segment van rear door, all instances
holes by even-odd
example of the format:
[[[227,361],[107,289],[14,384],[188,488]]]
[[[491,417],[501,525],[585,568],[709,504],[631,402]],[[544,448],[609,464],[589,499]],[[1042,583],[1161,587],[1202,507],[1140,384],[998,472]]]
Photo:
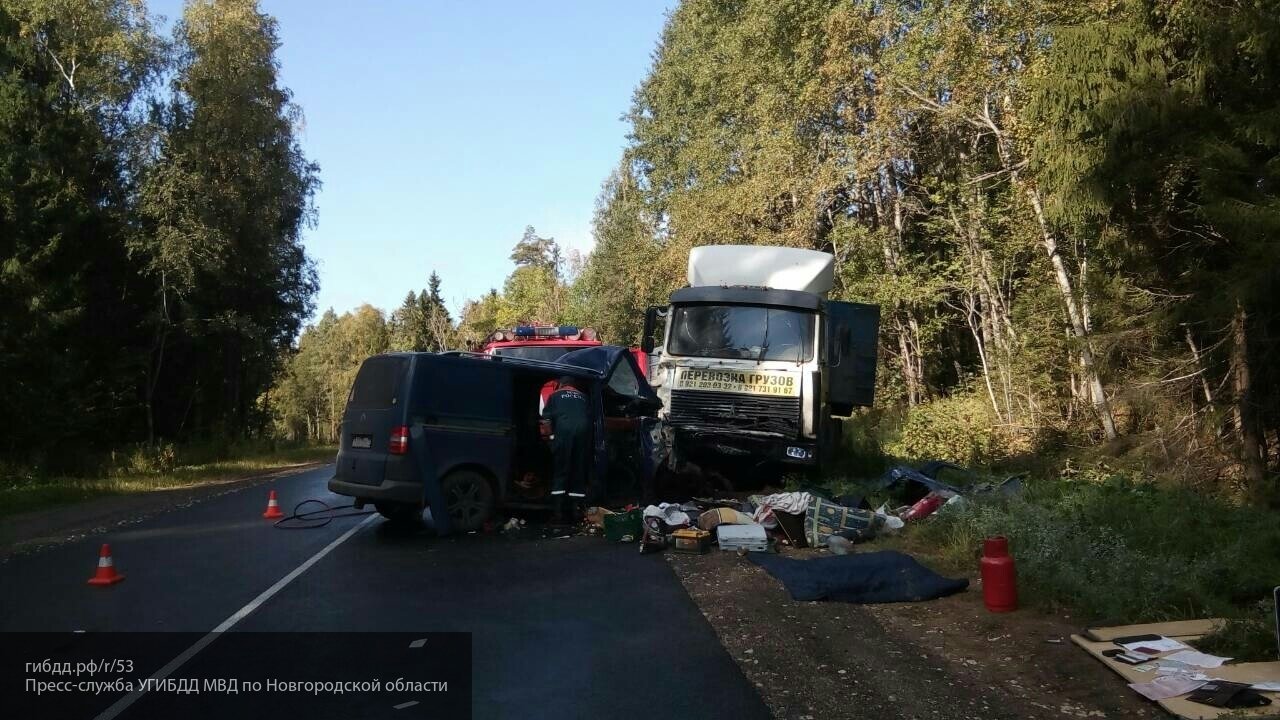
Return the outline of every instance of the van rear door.
[[[402,356],[379,355],[368,358],[361,366],[349,395],[342,422],[337,474],[344,481],[368,485],[378,485],[382,483],[386,467],[392,429],[404,424],[404,404],[399,397],[407,372],[410,358]]]

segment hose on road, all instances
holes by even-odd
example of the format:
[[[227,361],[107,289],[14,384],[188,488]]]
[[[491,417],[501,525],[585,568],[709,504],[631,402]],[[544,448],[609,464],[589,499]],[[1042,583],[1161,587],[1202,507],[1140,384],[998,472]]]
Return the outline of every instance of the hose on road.
[[[334,514],[338,510],[354,510],[356,505],[331,506],[320,499],[306,499],[294,505],[293,513],[278,520],[273,524],[276,528],[284,530],[293,530],[312,529],[324,527],[335,519],[347,517],[365,516],[374,514],[376,510],[349,512]],[[309,504],[319,504],[322,508],[301,513],[301,508]],[[298,521],[307,524],[296,524]]]

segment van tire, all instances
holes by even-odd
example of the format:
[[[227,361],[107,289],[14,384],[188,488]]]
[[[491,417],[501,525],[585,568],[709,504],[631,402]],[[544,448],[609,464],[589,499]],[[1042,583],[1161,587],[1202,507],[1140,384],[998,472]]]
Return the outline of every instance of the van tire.
[[[392,523],[399,525],[408,525],[422,521],[422,506],[407,503],[385,502],[380,502],[375,504],[378,513]]]
[[[441,481],[442,494],[446,503],[454,532],[465,533],[480,530],[493,515],[495,504],[493,488],[486,476],[474,470],[463,469],[452,472]]]

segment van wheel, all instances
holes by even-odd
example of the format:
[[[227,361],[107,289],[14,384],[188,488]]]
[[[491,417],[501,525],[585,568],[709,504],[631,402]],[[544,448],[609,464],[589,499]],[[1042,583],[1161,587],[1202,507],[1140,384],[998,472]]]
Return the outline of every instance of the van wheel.
[[[467,470],[460,470],[447,475],[440,484],[454,530],[458,532],[469,532],[479,530],[492,515],[495,503],[493,489],[485,476],[475,471]]]
[[[384,502],[376,503],[375,507],[380,514],[392,523],[406,525],[421,521],[422,515],[422,510],[421,506],[405,503]]]

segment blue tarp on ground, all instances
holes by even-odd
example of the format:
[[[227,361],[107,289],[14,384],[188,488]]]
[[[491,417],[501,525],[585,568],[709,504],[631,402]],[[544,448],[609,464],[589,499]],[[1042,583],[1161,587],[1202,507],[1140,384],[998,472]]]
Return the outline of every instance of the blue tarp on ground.
[[[865,604],[930,600],[963,591],[968,585],[968,580],[946,578],[923,566],[910,556],[896,551],[878,551],[820,558],[809,560],[802,560],[761,553],[750,553],[749,558],[783,583],[793,599],[802,601],[829,600]]]

